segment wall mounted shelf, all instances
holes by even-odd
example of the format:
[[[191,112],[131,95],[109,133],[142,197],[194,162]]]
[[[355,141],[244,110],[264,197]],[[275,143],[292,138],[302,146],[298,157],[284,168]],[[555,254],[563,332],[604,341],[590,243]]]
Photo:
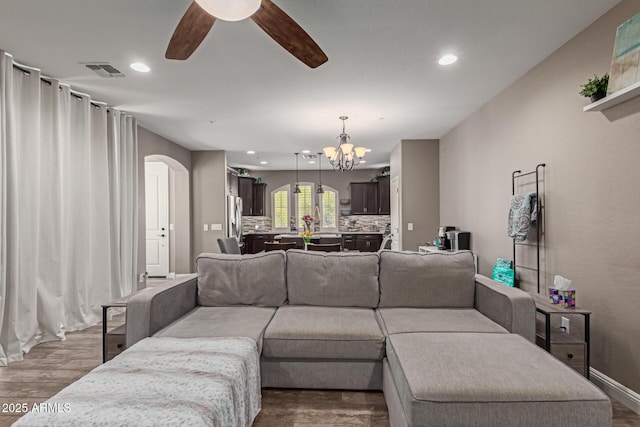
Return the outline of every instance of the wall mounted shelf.
[[[583,112],[594,111],[603,111],[613,107],[633,98],[640,95],[640,82],[636,82],[636,83],[618,91],[584,107]]]

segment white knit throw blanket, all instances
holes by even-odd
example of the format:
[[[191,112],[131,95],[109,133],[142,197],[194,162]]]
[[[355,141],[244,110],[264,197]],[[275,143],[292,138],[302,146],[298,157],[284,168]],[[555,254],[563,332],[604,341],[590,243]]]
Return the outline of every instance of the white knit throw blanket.
[[[255,341],[248,338],[163,338],[146,338],[107,363],[98,367],[48,400],[47,410],[43,412],[30,412],[19,420],[15,426],[235,426],[250,426],[260,410],[261,396],[259,358]]]

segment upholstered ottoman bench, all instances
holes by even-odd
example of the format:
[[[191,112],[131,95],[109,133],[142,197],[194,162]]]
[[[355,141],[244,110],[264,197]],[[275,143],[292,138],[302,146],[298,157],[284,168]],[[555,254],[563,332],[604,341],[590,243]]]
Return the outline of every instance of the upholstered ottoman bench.
[[[247,338],[147,338],[140,341],[110,361],[98,367],[48,400],[46,407],[52,409],[42,412],[30,412],[16,422],[15,426],[153,426],[167,425],[178,426],[251,426],[260,409],[261,399],[259,360],[255,341]]]
[[[611,422],[611,405],[607,396],[579,374],[538,347],[516,334],[466,333],[408,333],[391,335],[387,342],[383,373],[383,385],[391,426],[609,426]]]

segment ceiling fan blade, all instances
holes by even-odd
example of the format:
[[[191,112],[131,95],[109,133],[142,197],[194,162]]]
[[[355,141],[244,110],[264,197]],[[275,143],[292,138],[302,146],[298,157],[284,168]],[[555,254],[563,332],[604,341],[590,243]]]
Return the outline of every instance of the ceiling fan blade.
[[[251,17],[269,36],[294,56],[311,68],[315,68],[326,62],[328,59],[326,55],[315,42],[297,23],[270,0],[262,0],[260,9],[255,13]]]
[[[168,59],[184,60],[190,57],[197,48],[208,33],[215,22],[215,18],[204,10],[194,1],[190,6],[181,19],[173,34],[166,51],[165,56]]]

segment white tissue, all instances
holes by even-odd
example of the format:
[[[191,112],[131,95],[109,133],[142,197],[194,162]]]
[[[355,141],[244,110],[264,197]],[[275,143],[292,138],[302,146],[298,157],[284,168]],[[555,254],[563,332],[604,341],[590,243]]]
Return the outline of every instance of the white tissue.
[[[554,280],[554,286],[556,289],[563,290],[569,290],[571,285],[572,281],[561,276],[557,275],[555,275]]]

